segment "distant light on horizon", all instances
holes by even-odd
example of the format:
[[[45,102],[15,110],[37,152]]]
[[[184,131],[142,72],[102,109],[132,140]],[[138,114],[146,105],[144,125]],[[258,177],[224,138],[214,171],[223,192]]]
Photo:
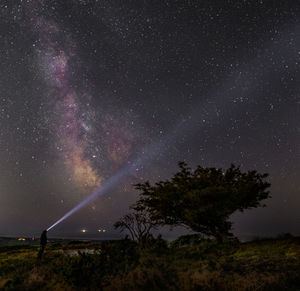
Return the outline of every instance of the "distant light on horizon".
[[[82,229],[81,231],[82,233],[86,233],[88,231],[86,229]]]

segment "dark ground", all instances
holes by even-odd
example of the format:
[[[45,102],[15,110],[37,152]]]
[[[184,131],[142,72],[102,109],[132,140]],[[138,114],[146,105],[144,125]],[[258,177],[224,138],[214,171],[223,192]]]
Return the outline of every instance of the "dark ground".
[[[127,240],[92,242],[54,240],[47,246],[44,257],[41,261],[37,260],[38,245],[36,241],[23,241],[23,245],[13,244],[11,239],[1,239],[0,254],[0,290],[300,290],[300,237],[285,236],[280,238],[260,240],[244,243],[233,242],[221,244],[208,240],[198,241],[194,240],[180,239],[170,244],[160,239],[154,240],[147,246],[142,247],[131,241]]]

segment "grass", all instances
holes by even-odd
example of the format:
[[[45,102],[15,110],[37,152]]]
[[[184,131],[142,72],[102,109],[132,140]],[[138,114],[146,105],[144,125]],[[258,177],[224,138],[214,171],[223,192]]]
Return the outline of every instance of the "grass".
[[[191,244],[180,246],[173,244],[168,247],[163,240],[155,240],[151,246],[142,248],[133,242],[125,240],[96,243],[56,244],[47,246],[44,257],[41,261],[37,260],[38,246],[8,246],[0,247],[0,290],[152,290],[300,290],[300,238],[289,238],[273,239],[241,243],[234,242],[223,244],[218,244],[214,241],[203,240],[195,241]],[[72,250],[83,250],[90,249],[96,250],[94,254],[81,253],[71,256],[66,253]]]

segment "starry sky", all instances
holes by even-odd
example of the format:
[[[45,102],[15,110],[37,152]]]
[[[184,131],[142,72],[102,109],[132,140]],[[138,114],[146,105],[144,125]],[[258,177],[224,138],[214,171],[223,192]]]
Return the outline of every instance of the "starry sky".
[[[113,223],[128,211],[128,206],[138,198],[131,184],[147,180],[156,181],[170,177],[177,169],[177,161],[186,161],[192,168],[196,165],[227,168],[231,163],[239,164],[243,170],[253,169],[270,174],[272,198],[267,201],[267,207],[233,214],[234,232],[238,235],[273,235],[288,232],[299,235],[300,223],[300,147],[300,3],[296,1],[180,1],[156,0],[152,1],[76,0],[61,1],[51,0],[0,0],[0,234],[36,234],[53,223],[123,167],[140,158],[129,176],[105,195],[94,201],[51,230],[54,235],[79,234],[82,227],[92,233],[103,227],[113,235]],[[167,230],[162,230],[165,235],[170,235]]]

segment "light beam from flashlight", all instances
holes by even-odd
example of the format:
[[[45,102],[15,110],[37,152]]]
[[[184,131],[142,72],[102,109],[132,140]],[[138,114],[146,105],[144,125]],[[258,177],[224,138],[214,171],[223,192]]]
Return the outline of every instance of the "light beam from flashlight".
[[[130,168],[133,166],[127,166],[122,169],[103,183],[99,188],[95,189],[92,193],[73,208],[69,211],[62,217],[49,227],[47,230],[48,231],[57,225],[76,212],[94,200],[98,197],[103,195],[113,188],[116,184],[121,182],[124,179],[130,174]]]
[[[163,139],[165,140],[160,140],[154,143],[149,146],[147,151],[144,151],[144,155],[136,159],[132,162],[128,161],[126,165],[121,168],[116,174],[112,176],[107,180],[99,187],[95,189],[92,193],[83,200],[48,228],[47,227],[47,231],[51,230],[54,227],[88,204],[97,198],[104,195],[109,191],[113,189],[116,185],[120,183],[128,177],[129,177],[134,170],[138,168],[142,165],[145,165],[147,161],[151,160],[153,156],[157,153],[160,148],[166,145],[166,144],[174,134],[169,134]]]

